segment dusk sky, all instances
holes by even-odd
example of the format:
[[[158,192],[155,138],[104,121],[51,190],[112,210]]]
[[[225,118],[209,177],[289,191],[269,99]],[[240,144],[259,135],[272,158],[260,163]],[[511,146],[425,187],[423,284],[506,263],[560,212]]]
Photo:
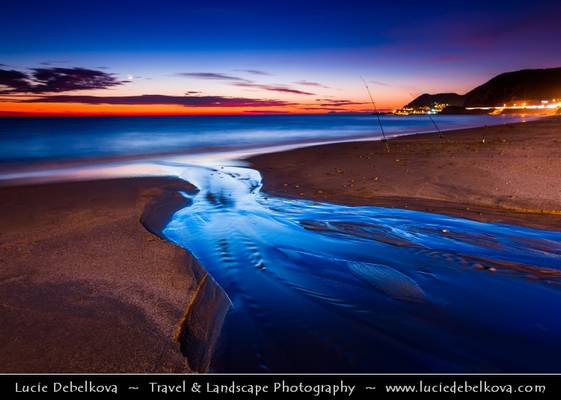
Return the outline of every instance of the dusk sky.
[[[246,2],[145,1],[4,1],[0,15],[0,115],[182,114],[364,111],[370,108],[361,77],[367,80],[380,109],[398,108],[423,92],[453,91],[463,93],[499,73],[512,70],[561,66],[561,6],[559,1],[521,2],[513,1],[431,2],[318,1]]]

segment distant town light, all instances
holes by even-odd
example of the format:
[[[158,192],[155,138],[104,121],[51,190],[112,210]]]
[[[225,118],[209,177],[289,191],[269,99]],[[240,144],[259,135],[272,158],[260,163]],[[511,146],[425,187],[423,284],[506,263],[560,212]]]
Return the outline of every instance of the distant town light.
[[[494,113],[500,112],[506,110],[540,110],[538,109],[547,110],[561,108],[561,99],[552,99],[550,100],[526,100],[521,103],[517,102],[510,105],[507,103],[503,103],[502,106],[479,106],[465,107],[465,110],[471,111],[472,110],[479,110],[488,111]],[[398,115],[406,115],[439,114],[449,105],[445,103],[433,103],[431,107],[427,106],[413,107],[404,107],[400,109],[393,110],[393,114]]]

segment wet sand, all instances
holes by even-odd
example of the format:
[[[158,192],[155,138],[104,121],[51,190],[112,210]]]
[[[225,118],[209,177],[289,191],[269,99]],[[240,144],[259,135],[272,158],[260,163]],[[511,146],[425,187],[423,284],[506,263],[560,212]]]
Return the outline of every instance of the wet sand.
[[[264,192],[276,195],[355,205],[372,205],[419,210],[458,216],[483,221],[501,222],[557,230],[561,229],[561,117],[549,117],[538,121],[444,132],[400,137],[388,141],[390,151],[379,141],[330,144],[253,157],[248,160],[263,174]]]
[[[0,188],[0,217],[2,224],[0,244],[0,310],[2,317],[0,332],[1,372],[175,372],[202,371],[208,367],[208,350],[215,343],[225,305],[223,294],[189,253],[153,234],[161,230],[173,212],[187,201],[176,193],[178,189],[193,190],[186,182],[170,178],[137,178]]]

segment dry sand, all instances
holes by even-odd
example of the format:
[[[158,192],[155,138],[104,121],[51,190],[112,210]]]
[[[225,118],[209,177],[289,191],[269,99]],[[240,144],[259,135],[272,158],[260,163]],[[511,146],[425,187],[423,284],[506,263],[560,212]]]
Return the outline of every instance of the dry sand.
[[[224,313],[224,297],[195,260],[185,251],[157,237],[142,226],[140,220],[157,234],[170,216],[186,200],[177,195],[177,189],[192,190],[185,182],[166,178],[144,178],[140,179],[120,179],[85,182],[48,184],[0,189],[0,213],[2,224],[0,240],[0,310],[2,317],[0,329],[1,372],[182,372],[208,368],[208,346],[212,346]]]
[[[538,121],[444,132],[441,136],[437,134],[412,135],[389,140],[389,154],[383,143],[378,141],[331,144],[257,156],[248,160],[264,175],[264,192],[284,196],[297,197],[355,205],[373,205],[404,208],[455,215],[478,220],[510,223],[561,230],[561,117],[549,117]]]

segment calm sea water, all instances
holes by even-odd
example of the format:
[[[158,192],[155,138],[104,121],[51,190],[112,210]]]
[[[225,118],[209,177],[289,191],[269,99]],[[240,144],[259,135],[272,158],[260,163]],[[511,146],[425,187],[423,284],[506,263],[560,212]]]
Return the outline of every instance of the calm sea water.
[[[153,117],[4,118],[0,118],[0,160],[24,162],[86,158],[146,155],[171,152],[195,154],[244,148],[259,148],[293,143],[333,141],[364,137],[375,138],[381,135],[376,116],[370,115],[276,115],[272,116]],[[427,116],[382,116],[383,126],[388,135],[393,135],[436,130]],[[520,117],[505,116],[496,117],[486,116],[440,116],[434,117],[440,129],[448,129],[497,124],[520,121]]]

